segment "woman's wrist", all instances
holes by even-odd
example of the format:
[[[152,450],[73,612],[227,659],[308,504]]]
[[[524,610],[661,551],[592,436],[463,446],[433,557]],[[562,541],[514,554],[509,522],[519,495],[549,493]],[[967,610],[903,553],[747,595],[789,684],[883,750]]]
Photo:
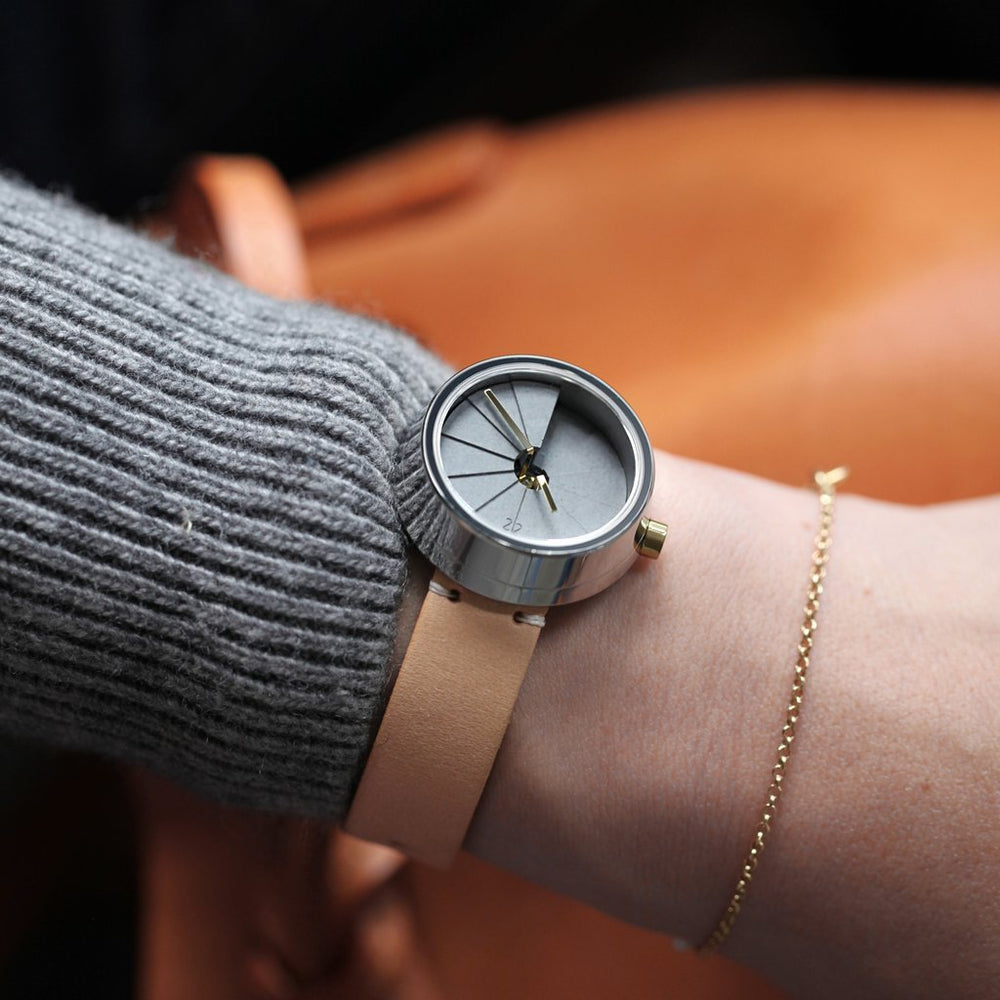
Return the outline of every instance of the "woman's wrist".
[[[727,901],[762,807],[790,689],[818,513],[816,495],[660,454],[656,507],[672,525],[661,562],[638,570],[596,599],[552,612],[466,846],[483,858],[626,919],[699,942],[708,933]],[[964,523],[955,523],[955,535],[927,532],[931,514],[847,497],[838,499],[834,541],[808,693],[780,814],[729,952],[795,987],[809,969],[844,960],[839,983],[851,988],[852,935],[892,933],[892,915],[879,900],[878,879],[902,894],[917,888],[905,859],[923,857],[908,838],[927,813],[899,792],[917,777],[935,737],[953,738],[961,724],[940,717],[911,692],[922,688],[926,700],[948,696],[926,673],[909,693],[906,667],[923,668],[919,625],[943,599],[948,574],[929,585],[921,562],[961,548]],[[953,638],[969,656],[984,648],[982,622],[991,620],[980,598],[967,635]],[[896,856],[884,858],[876,843],[858,845],[857,834],[886,836],[902,824],[891,839]],[[944,612],[933,642],[949,644],[955,616]],[[902,711],[913,746],[893,734]],[[955,811],[976,816],[975,806],[956,801]],[[997,762],[996,752],[979,747],[984,763]],[[981,835],[965,832],[970,849],[982,844]],[[924,832],[941,849],[940,830]]]
[[[492,860],[631,921],[694,939],[706,934],[721,910],[754,823],[778,730],[794,653],[814,522],[815,501],[804,492],[772,486],[746,476],[659,454],[655,508],[672,526],[661,560],[642,565],[608,591],[586,602],[551,612],[470,838],[471,849]]]

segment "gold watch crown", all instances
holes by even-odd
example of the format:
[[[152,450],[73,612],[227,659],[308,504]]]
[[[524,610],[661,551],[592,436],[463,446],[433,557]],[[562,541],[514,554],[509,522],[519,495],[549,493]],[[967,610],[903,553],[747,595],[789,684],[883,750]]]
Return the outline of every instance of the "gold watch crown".
[[[634,540],[634,545],[639,555],[647,558],[656,559],[660,554],[667,535],[668,526],[661,522],[645,517],[640,520]]]

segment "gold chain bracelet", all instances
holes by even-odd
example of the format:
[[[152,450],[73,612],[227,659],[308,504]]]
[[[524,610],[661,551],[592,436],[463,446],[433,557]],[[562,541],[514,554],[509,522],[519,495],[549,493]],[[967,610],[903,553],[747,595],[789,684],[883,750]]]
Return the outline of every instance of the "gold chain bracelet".
[[[708,938],[696,950],[701,955],[708,955],[718,950],[727,939],[740,912],[749,887],[755,875],[780,799],[803,700],[814,636],[817,628],[817,616],[830,549],[835,487],[846,479],[849,471],[843,466],[826,472],[816,471],[814,478],[820,501],[820,526],[815,540],[811,563],[811,571],[791,694],[788,706],[764,807],[750,848],[744,859],[740,876],[726,909]]]

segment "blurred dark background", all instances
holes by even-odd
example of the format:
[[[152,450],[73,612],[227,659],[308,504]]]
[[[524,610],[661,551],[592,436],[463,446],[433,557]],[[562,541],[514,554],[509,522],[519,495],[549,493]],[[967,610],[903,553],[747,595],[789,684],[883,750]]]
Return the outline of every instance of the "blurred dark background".
[[[974,0],[939,3],[843,0],[657,3],[621,0],[508,0],[503,5],[452,0],[6,0],[0,4],[0,166],[118,216],[154,207],[178,163],[195,151],[254,152],[272,159],[291,180],[408,135],[456,119],[487,116],[514,123],[638,96],[747,83],[833,79],[992,86],[1000,74],[1000,7]],[[130,997],[134,974],[136,893],[127,794],[113,767],[3,744],[0,771],[0,923],[0,998]]]
[[[6,0],[0,7],[0,163],[39,183],[69,189],[79,199],[120,215],[145,206],[161,192],[175,164],[193,150],[256,152],[270,158],[291,179],[433,125],[464,117],[491,116],[516,123],[582,106],[653,93],[749,82],[822,78],[992,84],[1000,72],[1000,17],[996,4],[966,0],[948,3],[841,0],[676,3],[627,0],[509,0],[503,4],[445,0],[30,0]]]

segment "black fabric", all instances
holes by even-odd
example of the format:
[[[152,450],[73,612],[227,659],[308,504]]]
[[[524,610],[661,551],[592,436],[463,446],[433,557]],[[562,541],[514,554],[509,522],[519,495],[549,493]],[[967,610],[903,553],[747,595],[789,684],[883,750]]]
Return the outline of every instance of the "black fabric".
[[[482,115],[518,122],[588,104],[677,89],[779,78],[838,77],[994,83],[1000,70],[1000,12],[996,6],[965,0],[950,4],[816,0],[808,5],[779,0],[750,5],[731,0],[666,4],[639,0],[511,0],[501,5],[452,0],[82,0],[8,0],[0,6],[0,163],[41,185],[66,187],[80,200],[120,215],[147,206],[164,188],[174,167],[192,151],[248,151],[266,155],[293,178],[404,136],[451,120]]]

